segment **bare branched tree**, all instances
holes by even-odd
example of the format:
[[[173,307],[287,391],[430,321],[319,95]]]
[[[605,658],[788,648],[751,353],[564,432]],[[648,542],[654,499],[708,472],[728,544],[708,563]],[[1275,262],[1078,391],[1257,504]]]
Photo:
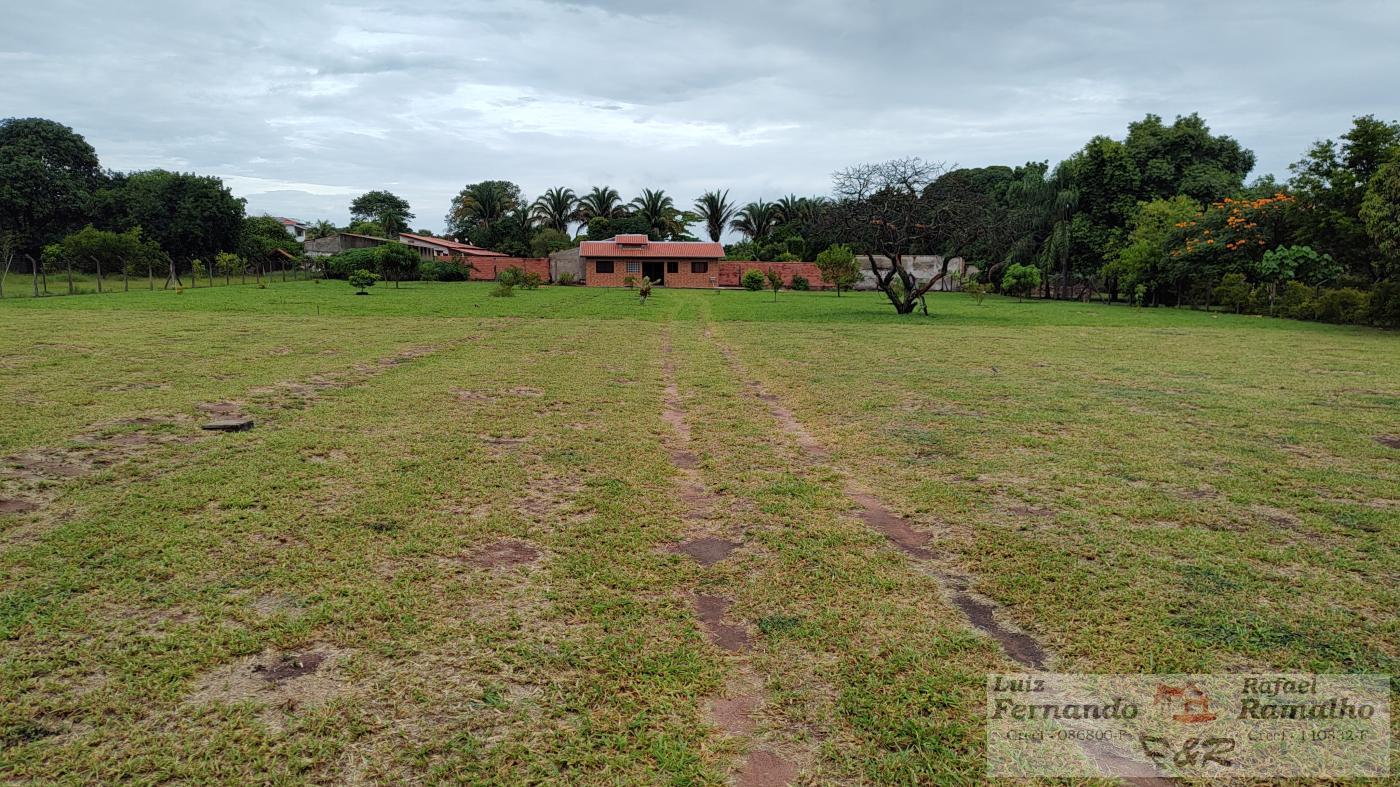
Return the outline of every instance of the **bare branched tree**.
[[[913,157],[851,167],[834,175],[834,203],[827,213],[834,224],[832,232],[866,258],[877,284],[899,314],[907,314],[922,306],[927,313],[924,296],[948,275],[950,262],[988,233],[998,231],[989,199],[958,178],[945,178],[950,171],[947,166]],[[943,255],[942,269],[921,282],[905,257],[919,254]]]

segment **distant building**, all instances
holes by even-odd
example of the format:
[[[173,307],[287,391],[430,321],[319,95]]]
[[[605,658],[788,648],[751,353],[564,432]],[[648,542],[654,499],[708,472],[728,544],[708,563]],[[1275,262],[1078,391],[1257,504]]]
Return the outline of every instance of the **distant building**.
[[[295,219],[284,217],[277,217],[289,234],[297,241],[302,242],[306,240],[306,232],[310,226],[305,223]]]
[[[624,234],[605,241],[585,241],[580,244],[579,254],[587,286],[625,286],[627,276],[638,282],[643,276],[662,286],[701,288],[718,286],[718,264],[725,254],[722,245],[716,242],[701,242],[653,241],[641,234]]]
[[[477,259],[496,258],[505,258],[509,255],[469,244],[465,244],[446,238],[405,233],[400,233],[397,240],[415,249],[423,259],[450,258],[462,259],[469,262]]]
[[[338,232],[331,235],[303,242],[306,255],[313,257],[328,256],[353,249],[373,247],[393,242],[389,239],[380,237],[344,232]]]

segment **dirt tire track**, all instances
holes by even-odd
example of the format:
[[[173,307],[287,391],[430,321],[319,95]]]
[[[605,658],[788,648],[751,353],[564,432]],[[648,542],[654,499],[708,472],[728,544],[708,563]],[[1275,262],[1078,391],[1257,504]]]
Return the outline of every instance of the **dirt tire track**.
[[[1031,634],[1007,625],[997,618],[998,604],[969,592],[969,578],[947,572],[921,571],[936,580],[947,598],[963,615],[970,626],[993,639],[1008,659],[1032,671],[1044,671],[1050,657],[1047,647]],[[908,521],[885,505],[874,495],[846,475],[843,493],[851,500],[856,516],[906,554],[921,561],[939,559],[940,555],[928,546],[934,535],[913,528]],[[824,464],[831,454],[781,400],[748,375],[733,349],[727,345],[707,326],[703,334],[716,345],[735,377],[743,383],[754,399],[764,404],[773,418],[801,449],[809,464]],[[1116,750],[1086,745],[1079,748],[1106,771],[1124,759]],[[1169,777],[1124,779],[1126,783],[1145,787],[1164,787],[1179,783]]]
[[[747,627],[725,621],[733,599],[716,594],[695,593],[692,606],[700,625],[713,645],[741,660],[736,666],[736,675],[721,696],[713,697],[708,702],[711,722],[725,734],[744,741],[747,753],[734,774],[734,782],[741,787],[781,787],[795,782],[800,769],[798,765],[764,744],[755,734],[757,712],[763,705],[762,682],[744,655],[751,648],[751,638]],[[677,382],[669,328],[662,340],[664,391],[663,421],[675,432],[676,441],[666,447],[670,458],[684,480],[680,498],[686,509],[682,518],[693,525],[707,522],[718,501],[700,477],[701,458],[690,450],[691,436]],[[699,533],[667,549],[686,555],[706,568],[725,559],[742,544],[716,536]]]

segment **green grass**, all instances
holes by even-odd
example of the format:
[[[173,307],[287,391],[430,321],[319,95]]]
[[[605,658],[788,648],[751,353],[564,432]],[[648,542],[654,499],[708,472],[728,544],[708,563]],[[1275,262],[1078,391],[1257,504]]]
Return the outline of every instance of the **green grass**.
[[[33,501],[38,509],[0,517],[0,776],[12,781],[397,782],[723,783],[750,745],[778,749],[814,782],[981,783],[983,675],[1015,668],[944,599],[931,573],[851,516],[845,485],[854,478],[932,536],[938,570],[963,574],[1011,620],[1049,645],[1056,670],[1161,672],[1254,667],[1400,673],[1398,452],[1374,438],[1400,434],[1400,338],[1386,332],[1220,314],[938,295],[930,317],[898,317],[873,294],[657,291],[645,306],[630,291],[550,287],[492,299],[489,284],[382,284],[360,298],[343,282],[272,284],[1,301],[0,366],[8,407],[0,410],[0,497]],[[677,440],[661,417],[670,367],[702,478],[719,502],[707,523],[693,523],[668,452]],[[689,600],[693,592],[727,595],[755,645],[745,657],[717,650],[696,626]],[[707,719],[707,700],[751,673],[764,705],[751,740],[722,735]],[[748,384],[773,392],[832,453],[811,465]],[[706,568],[661,548],[701,529],[744,543],[730,558]],[[251,661],[311,652],[329,659],[317,673],[275,686],[251,671]],[[259,422],[250,433],[200,434],[200,403],[235,402]],[[484,568],[473,559],[501,538],[533,546],[538,561]],[[45,458],[85,473],[19,472]]]

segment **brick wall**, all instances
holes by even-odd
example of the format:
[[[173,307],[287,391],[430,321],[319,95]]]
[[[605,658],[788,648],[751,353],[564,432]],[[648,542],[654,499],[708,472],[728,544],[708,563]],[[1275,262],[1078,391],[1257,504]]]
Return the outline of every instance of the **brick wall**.
[[[519,267],[526,271],[538,274],[544,282],[551,281],[549,258],[543,258],[483,257],[472,260],[476,268],[469,273],[470,280],[495,280],[500,271],[510,267]]]
[[[785,286],[790,286],[793,275],[800,275],[806,277],[812,289],[825,289],[827,285],[821,278],[820,271],[814,263],[804,262],[768,262],[727,261],[719,263],[719,287],[739,287],[743,273],[750,269],[756,269],[765,274],[771,269],[777,270],[782,275]]]

